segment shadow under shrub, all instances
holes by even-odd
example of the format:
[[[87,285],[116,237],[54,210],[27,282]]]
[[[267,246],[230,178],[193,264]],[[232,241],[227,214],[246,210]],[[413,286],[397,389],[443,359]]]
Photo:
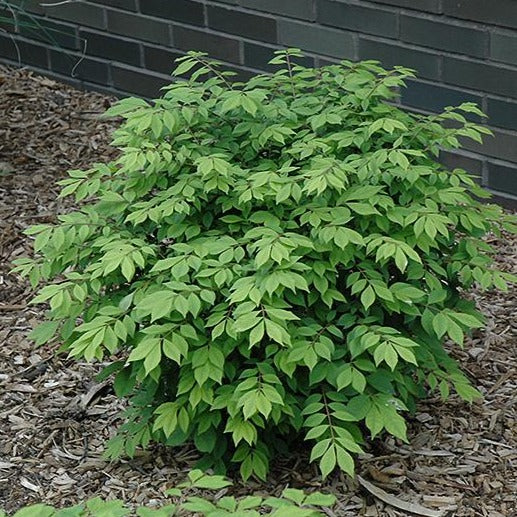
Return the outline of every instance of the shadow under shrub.
[[[312,70],[292,63],[300,52],[292,48],[272,60],[282,68],[275,75],[260,75],[245,83],[231,83],[231,74],[198,52],[181,59],[175,75],[190,74],[187,81],[176,81],[153,103],[133,98],[122,100],[106,114],[125,118],[112,143],[122,150],[117,161],[70,172],[61,194],[83,202],[76,211],[59,216],[59,225],[35,225],[27,233],[34,236],[35,260],[19,259],[16,269],[37,284],[54,278],[54,283],[41,288],[33,303],[49,302],[48,320],[32,332],[37,345],[54,340],[73,357],[110,361],[102,376],[113,374],[116,394],[131,397],[126,422],[108,446],[108,456],[130,455],[153,439],[173,446],[190,440],[205,457],[200,464],[222,470],[233,462],[240,465],[241,476],[265,478],[273,456],[306,439],[324,477],[336,467],[353,474],[353,453],[359,453],[366,434],[373,438],[383,431],[406,440],[405,411],[414,409],[416,399],[435,389],[446,399],[451,387],[468,402],[479,395],[442,346],[447,337],[461,346],[466,332],[483,324],[481,316],[461,294],[475,283],[484,288],[505,288],[510,275],[490,269],[490,246],[481,239],[486,233],[514,227],[498,207],[481,204],[473,198],[487,195],[463,169],[447,170],[435,160],[440,148],[458,148],[460,136],[480,141],[486,129],[466,120],[464,113],[483,114],[470,102],[433,116],[407,113],[389,103],[412,71],[398,67],[387,72],[375,62],[343,63]]]

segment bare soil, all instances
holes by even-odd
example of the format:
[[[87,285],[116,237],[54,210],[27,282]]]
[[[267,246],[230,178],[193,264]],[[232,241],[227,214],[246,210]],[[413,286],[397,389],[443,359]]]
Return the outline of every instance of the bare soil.
[[[101,365],[74,362],[55,355],[48,346],[36,350],[27,338],[28,331],[44,317],[41,309],[26,305],[32,294],[27,283],[9,272],[11,260],[30,253],[30,242],[21,232],[31,224],[53,221],[61,208],[55,183],[70,168],[82,168],[115,155],[108,142],[115,123],[97,118],[115,100],[99,94],[81,92],[26,70],[0,67],[0,507],[11,513],[24,505],[42,501],[61,507],[95,495],[121,498],[129,503],[164,504],[164,491],[183,478],[196,461],[196,452],[188,447],[170,450],[157,445],[131,459],[109,463],[102,458],[105,440],[114,434],[123,403],[116,399],[108,384],[98,384],[93,379]],[[393,497],[392,503],[416,503],[455,517],[508,517],[517,516],[517,361],[515,352],[517,341],[517,298],[515,290],[508,293],[472,293],[487,318],[487,327],[468,340],[464,349],[452,352],[485,398],[469,406],[453,396],[445,403],[435,398],[421,402],[409,429],[409,446],[389,438],[375,441],[356,464],[360,476]],[[323,483],[301,447],[296,457],[279,458],[267,483],[251,482],[245,487],[238,484],[230,490],[238,494],[253,492],[279,494],[286,486],[334,492],[340,501],[330,514],[343,517],[412,515],[384,502],[366,485],[337,474]],[[517,273],[517,238],[496,239],[498,267]]]

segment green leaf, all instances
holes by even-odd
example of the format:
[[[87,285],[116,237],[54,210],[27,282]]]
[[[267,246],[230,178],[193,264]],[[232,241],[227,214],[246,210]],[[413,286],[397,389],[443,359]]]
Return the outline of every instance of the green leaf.
[[[282,495],[283,498],[290,500],[294,502],[298,505],[303,505],[306,499],[306,495],[305,494],[302,490],[290,488],[287,488],[283,490]]]
[[[354,461],[351,455],[343,448],[338,446],[336,449],[336,453],[337,463],[340,469],[342,470],[352,477],[354,474],[355,468]]]
[[[218,490],[232,485],[232,482],[219,475],[204,475],[196,480],[192,483],[192,487],[204,489]]]
[[[209,515],[217,509],[215,505],[208,501],[202,498],[198,497],[191,496],[186,500],[188,501],[182,504],[182,509],[187,510],[191,512],[200,513],[203,515]]]
[[[13,517],[49,517],[55,514],[55,510],[51,507],[47,505],[41,504],[36,504],[34,505],[25,507],[21,509],[14,513]]]
[[[376,405],[372,405],[369,409],[366,415],[365,423],[371,433],[372,438],[379,434],[385,426],[385,421],[382,414],[379,409]]]
[[[173,302],[173,293],[170,291],[160,290],[144,297],[136,306],[137,310],[141,310],[143,315],[151,315],[151,321],[155,321],[171,313]],[[179,297],[175,299],[177,303]]]
[[[346,387],[352,383],[352,369],[348,364],[338,375],[336,381],[336,385],[338,390],[341,390]]]
[[[322,435],[329,429],[329,425],[320,425],[315,427],[314,427],[309,430],[305,437],[306,440],[312,439],[316,439],[320,437]]]
[[[128,256],[124,257],[121,263],[121,272],[128,282],[132,279],[135,273],[135,266],[133,262]]]
[[[260,323],[260,319],[258,317],[256,311],[243,315],[237,318],[233,326],[234,330],[238,332],[243,332],[253,327],[254,327]]]
[[[385,421],[385,427],[388,432],[394,436],[406,442],[407,442],[407,431],[406,424],[403,418],[394,411],[391,411]]]
[[[136,380],[132,375],[131,369],[125,368],[118,372],[115,378],[114,385],[115,394],[119,397],[123,397],[128,395],[132,390],[136,382]]]
[[[325,494],[317,492],[307,495],[303,504],[307,505],[327,507],[333,506],[336,502],[336,496],[329,494]],[[338,465],[339,463],[339,451],[338,453]]]
[[[314,447],[312,448],[311,453],[310,460],[311,462],[319,458],[324,455],[331,445],[331,439],[324,439],[319,441],[318,441]]]
[[[286,345],[290,344],[289,335],[283,327],[277,323],[266,319],[265,322],[265,330],[268,336],[272,338],[276,342],[282,345]]]
[[[186,60],[178,65],[173,71],[173,75],[182,75],[186,73],[192,69],[196,64],[196,60]]]
[[[36,346],[40,346],[46,343],[54,336],[57,331],[59,325],[59,321],[48,321],[40,324],[29,333],[28,337],[35,342]]]
[[[363,393],[366,387],[366,379],[364,375],[358,370],[354,368],[353,370],[352,368],[352,387],[359,393]]]
[[[162,430],[167,438],[176,430],[178,422],[177,413],[178,409],[176,404],[173,402],[169,402],[160,405],[155,411],[158,416],[155,420],[153,430]]]
[[[84,505],[80,504],[69,508],[64,508],[60,510],[56,511],[56,513],[54,513],[54,517],[81,517],[84,513]]]
[[[455,342],[461,346],[463,345],[464,339],[464,334],[460,326],[453,321],[449,318],[448,317],[448,321],[447,332],[450,338]]]
[[[447,331],[449,327],[449,318],[441,313],[437,313],[434,317],[432,321],[432,325],[435,332],[439,339],[443,336]]]
[[[182,494],[182,490],[178,488],[170,488],[172,489],[168,489],[164,492],[166,496],[180,497]]]
[[[249,334],[249,344],[250,348],[259,343],[262,339],[264,335],[265,331],[265,323],[262,321],[252,329]]]
[[[450,391],[449,385],[446,380],[442,380],[439,384],[439,388],[440,394],[443,400],[445,400],[449,397]]]
[[[467,382],[455,382],[454,387],[459,396],[464,400],[468,402],[472,402],[482,398],[482,393],[472,386]]]
[[[130,513],[129,509],[125,508],[123,502],[119,500],[103,501],[97,497],[87,502],[86,505],[91,514],[100,517],[122,517]]]
[[[375,299],[375,294],[374,290],[370,284],[362,293],[361,296],[361,302],[366,311],[367,310],[368,310],[370,306],[374,303]]]
[[[325,453],[320,460],[319,464],[323,479],[324,479],[335,469],[337,461],[336,458],[336,452],[334,446],[331,446]]]

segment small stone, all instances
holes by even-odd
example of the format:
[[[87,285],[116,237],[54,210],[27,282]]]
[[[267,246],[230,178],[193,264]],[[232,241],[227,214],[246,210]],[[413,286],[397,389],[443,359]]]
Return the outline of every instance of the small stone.
[[[484,348],[476,347],[475,347],[468,350],[468,354],[474,359],[477,359],[478,355],[479,356],[485,351]]]

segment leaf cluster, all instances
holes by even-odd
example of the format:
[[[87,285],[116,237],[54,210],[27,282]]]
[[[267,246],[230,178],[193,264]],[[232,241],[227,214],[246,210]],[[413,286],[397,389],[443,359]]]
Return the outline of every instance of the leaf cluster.
[[[347,62],[312,70],[296,64],[298,49],[279,52],[273,61],[281,70],[239,83],[201,52],[180,59],[175,75],[188,77],[174,82],[152,103],[136,98],[123,99],[106,114],[124,119],[112,143],[121,150],[117,160],[82,171],[73,170],[62,184],[61,196],[74,196],[80,208],[60,216],[58,225],[35,225],[26,232],[34,238],[35,259],[19,259],[16,269],[34,283],[55,281],[41,288],[32,303],[48,303],[48,320],[32,333],[37,345],[56,340],[72,358],[109,362],[103,376],[114,374],[114,391],[131,399],[126,422],[108,448],[108,456],[130,455],[153,440],[176,446],[191,440],[204,456],[201,466],[222,469],[236,462],[243,477],[265,478],[274,455],[305,439],[324,476],[337,467],[350,474],[366,437],[386,432],[406,441],[405,411],[413,409],[416,398],[437,389],[445,399],[452,388],[468,402],[479,396],[443,346],[446,338],[462,346],[466,332],[483,324],[481,315],[462,294],[471,287],[506,289],[511,276],[491,268],[491,247],[482,236],[516,228],[500,208],[477,201],[487,195],[463,169],[448,170],[436,160],[440,150],[458,148],[463,138],[479,140],[489,131],[469,119],[483,114],[470,102],[432,116],[405,112],[394,104],[397,92],[414,72],[398,66],[388,72],[372,61]]]
[[[208,475],[198,470],[193,470],[188,475],[188,479],[176,487],[167,490],[166,494],[174,499],[174,503],[160,508],[153,508],[142,506],[132,509],[126,506],[123,501],[117,499],[105,501],[98,497],[81,504],[59,510],[44,504],[38,504],[25,507],[16,512],[12,517],[125,517],[131,515],[142,517],[171,517],[183,515],[195,515],[205,517],[258,517],[263,514],[273,517],[318,517],[324,515],[318,508],[330,508],[336,501],[335,496],[315,492],[308,494],[299,489],[286,488],[280,497],[247,496],[238,498],[232,496],[222,495],[222,490],[233,484],[220,475]],[[190,494],[194,491],[198,492],[207,490],[220,492],[211,496]],[[0,508],[0,517],[7,516]]]

